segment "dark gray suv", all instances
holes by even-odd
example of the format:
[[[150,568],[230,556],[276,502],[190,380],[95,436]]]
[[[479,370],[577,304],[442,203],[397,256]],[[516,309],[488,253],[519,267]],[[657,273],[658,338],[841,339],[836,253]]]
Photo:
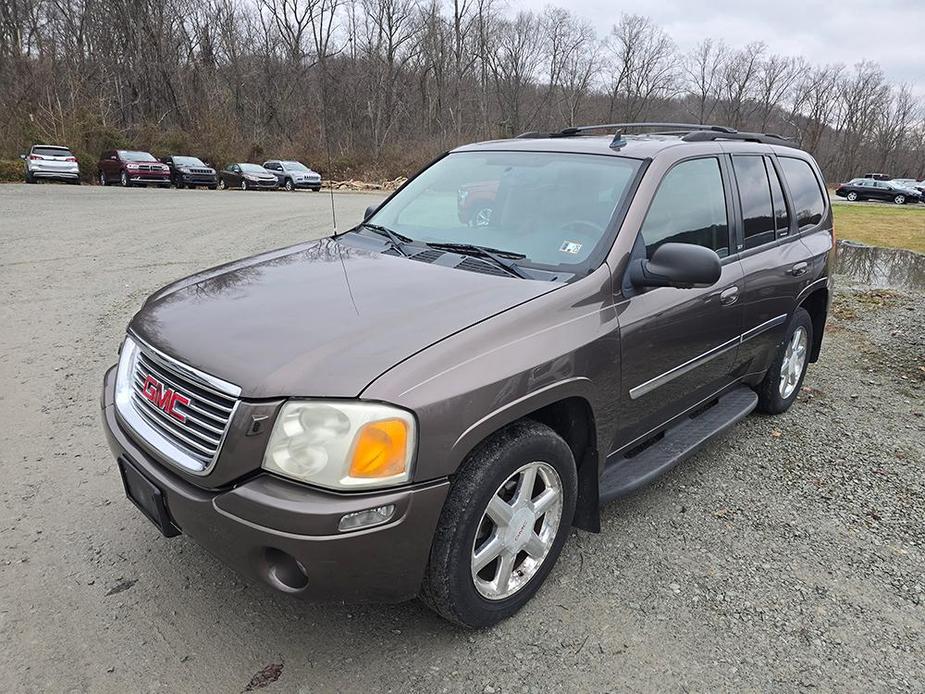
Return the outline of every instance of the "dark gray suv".
[[[449,620],[470,626],[490,625],[514,613],[535,593],[554,566],[571,527],[598,532],[600,507],[654,479],[754,410],[781,413],[795,402],[808,364],[818,358],[831,294],[832,218],[820,171],[811,157],[780,138],[714,126],[616,124],[468,145],[445,154],[405,184],[349,232],[248,258],[185,278],[153,294],[131,321],[117,364],[106,373],[103,395],[103,423],[129,498],[167,537],[184,532],[243,573],[286,593],[313,599],[400,601],[418,596]],[[486,224],[470,225],[462,211],[473,193],[492,212]]]

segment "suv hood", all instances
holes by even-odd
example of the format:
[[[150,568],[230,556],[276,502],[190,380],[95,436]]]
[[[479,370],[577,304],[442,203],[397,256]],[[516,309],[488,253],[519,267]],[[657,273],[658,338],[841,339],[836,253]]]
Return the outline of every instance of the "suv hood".
[[[562,286],[558,283],[507,278],[450,268],[350,247],[328,238],[264,254],[209,270],[179,281],[152,295],[133,319],[129,329],[142,340],[182,362],[242,387],[242,396],[254,398],[292,396],[357,397],[371,381],[396,364],[440,340],[493,315]]]

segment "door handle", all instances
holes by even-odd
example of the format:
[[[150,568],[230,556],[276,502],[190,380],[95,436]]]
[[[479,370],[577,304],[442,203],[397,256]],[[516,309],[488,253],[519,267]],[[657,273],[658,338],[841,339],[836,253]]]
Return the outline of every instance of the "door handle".
[[[733,286],[726,289],[720,293],[720,303],[723,305],[733,305],[738,299],[738,286]]]
[[[805,262],[800,262],[793,265],[788,273],[794,276],[800,276],[804,274],[808,271],[808,264]]]

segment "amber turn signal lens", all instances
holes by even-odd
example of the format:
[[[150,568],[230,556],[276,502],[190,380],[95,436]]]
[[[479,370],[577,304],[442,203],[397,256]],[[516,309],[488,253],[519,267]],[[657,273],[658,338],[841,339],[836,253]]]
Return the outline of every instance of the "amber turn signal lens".
[[[387,478],[404,473],[406,469],[408,430],[406,422],[399,419],[389,419],[365,424],[356,436],[349,473],[350,478]]]

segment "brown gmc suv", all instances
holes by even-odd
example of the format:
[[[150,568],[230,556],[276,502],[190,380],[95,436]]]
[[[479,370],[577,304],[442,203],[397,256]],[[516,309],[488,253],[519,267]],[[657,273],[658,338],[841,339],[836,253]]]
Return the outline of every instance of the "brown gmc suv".
[[[486,626],[511,615],[534,595],[553,567],[572,526],[598,532],[601,506],[647,483],[752,412],[782,413],[796,401],[807,365],[818,358],[831,294],[832,216],[815,160],[783,138],[711,126],[618,123],[463,146],[440,157],[345,233],[244,259],[182,279],[150,296],[131,322],[116,365],[105,376],[102,417],[128,496],[165,536],[187,534],[240,572],[300,598],[399,601],[419,596],[444,617],[469,626]],[[473,225],[459,209],[474,188],[491,213]]]

